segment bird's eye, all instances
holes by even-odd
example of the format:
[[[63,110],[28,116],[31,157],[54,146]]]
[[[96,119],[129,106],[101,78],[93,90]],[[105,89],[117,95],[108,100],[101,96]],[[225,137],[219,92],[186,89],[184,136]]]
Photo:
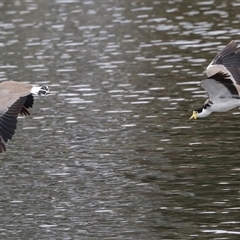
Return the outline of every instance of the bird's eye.
[[[48,91],[48,86],[42,86],[41,89],[44,90]]]

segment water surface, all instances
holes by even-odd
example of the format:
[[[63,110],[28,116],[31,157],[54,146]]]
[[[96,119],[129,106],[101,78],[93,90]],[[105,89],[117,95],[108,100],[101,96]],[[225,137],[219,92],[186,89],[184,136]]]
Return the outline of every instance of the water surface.
[[[188,120],[193,109],[200,107],[205,100],[207,94],[196,85],[205,78],[204,69],[219,50],[231,40],[239,40],[239,1],[233,0],[228,2],[175,0],[169,1],[86,1],[65,0],[47,1],[26,0],[22,1],[5,1],[0,4],[0,80],[15,80],[38,84],[48,84],[56,94],[45,98],[36,97],[30,118],[19,118],[18,129],[5,154],[1,155],[0,173],[1,207],[0,236],[5,239],[171,239],[239,239],[239,166],[238,128],[239,110],[220,114],[213,114],[208,118],[195,121]]]

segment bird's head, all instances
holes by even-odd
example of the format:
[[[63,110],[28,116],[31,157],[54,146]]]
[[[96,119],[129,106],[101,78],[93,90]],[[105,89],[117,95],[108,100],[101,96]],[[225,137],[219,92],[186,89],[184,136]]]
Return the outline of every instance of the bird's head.
[[[192,116],[188,119],[192,119],[203,118],[209,115],[210,113],[211,115],[211,111],[209,107],[205,108],[207,107],[201,107],[203,108],[199,108],[195,110],[194,109]]]
[[[41,87],[40,87],[38,91],[38,95],[42,96],[45,95],[51,95],[55,93],[49,91],[49,87],[47,86],[43,86]]]

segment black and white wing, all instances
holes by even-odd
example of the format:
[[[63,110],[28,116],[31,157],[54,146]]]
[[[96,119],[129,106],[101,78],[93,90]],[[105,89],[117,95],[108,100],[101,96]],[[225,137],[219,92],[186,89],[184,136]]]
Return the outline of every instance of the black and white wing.
[[[240,45],[239,45],[233,41],[231,41],[223,50],[219,52],[208,66],[206,70],[206,76],[211,77],[220,72],[221,72],[228,75],[230,80],[234,83],[240,85]]]
[[[226,101],[230,98],[240,98],[238,89],[238,85],[234,84],[230,78],[230,76],[222,72],[220,72],[216,74],[201,82],[201,87],[206,90],[207,94],[208,93],[211,102],[222,101],[220,102]]]

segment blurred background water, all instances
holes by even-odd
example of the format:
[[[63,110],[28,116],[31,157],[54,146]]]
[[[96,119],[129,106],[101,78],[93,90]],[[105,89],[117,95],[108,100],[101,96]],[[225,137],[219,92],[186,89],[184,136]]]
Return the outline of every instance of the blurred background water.
[[[239,109],[227,113],[213,114],[204,120],[188,121],[193,109],[200,107],[206,98],[206,93],[196,85],[205,78],[204,69],[216,54],[231,40],[240,40],[240,4],[240,0],[218,1],[161,0],[145,1],[51,0],[47,1],[29,0],[0,1],[0,81],[12,79],[37,84],[48,84],[57,95],[41,98],[37,97],[30,116],[24,120],[20,117],[16,134],[8,146],[7,153],[0,155],[0,239],[207,239],[239,239],[240,231],[239,177],[240,171],[239,136]]]

